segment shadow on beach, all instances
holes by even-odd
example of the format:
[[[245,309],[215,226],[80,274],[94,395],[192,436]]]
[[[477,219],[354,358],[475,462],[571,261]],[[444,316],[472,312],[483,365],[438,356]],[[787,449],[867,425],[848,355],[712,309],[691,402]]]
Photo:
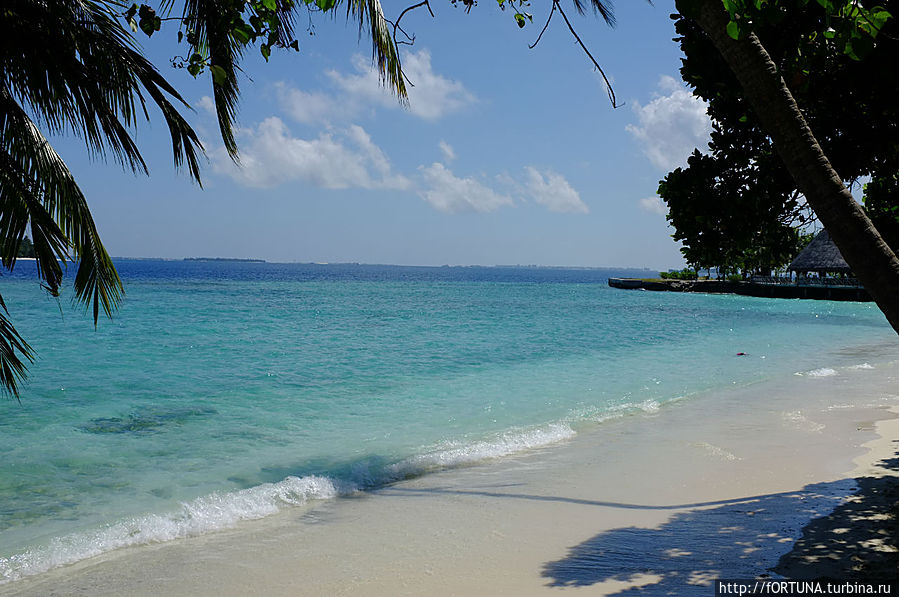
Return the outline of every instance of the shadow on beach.
[[[830,578],[868,580],[899,577],[899,553],[897,547],[897,501],[899,497],[899,477],[888,474],[807,485],[799,491],[753,497],[737,502],[680,512],[657,528],[620,528],[603,532],[569,549],[565,558],[545,564],[542,573],[552,587],[593,587],[605,594],[636,593],[655,595],[713,595],[712,580],[723,578],[785,577],[792,579]],[[899,471],[899,456],[877,463],[887,473]],[[799,526],[809,520],[797,541]]]
[[[899,579],[899,476],[857,477],[858,490],[851,498],[828,515],[810,522],[803,530],[803,534],[792,551],[784,555],[774,569],[776,573],[789,578],[806,579],[824,577],[859,579]],[[894,473],[899,472],[899,456],[879,461],[878,466]]]

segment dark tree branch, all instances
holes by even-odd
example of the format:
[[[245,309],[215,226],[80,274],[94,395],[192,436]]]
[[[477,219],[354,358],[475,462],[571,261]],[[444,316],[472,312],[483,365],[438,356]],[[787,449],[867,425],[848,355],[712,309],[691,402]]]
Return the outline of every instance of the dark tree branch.
[[[415,34],[411,35],[404,30],[400,24],[403,17],[410,11],[414,9],[426,6],[432,18],[435,17],[428,0],[423,0],[422,2],[409,6],[402,11],[395,22],[385,19],[385,21],[393,27],[393,38],[395,45],[414,45],[415,39]],[[398,30],[407,40],[399,40],[397,36]]]
[[[558,0],[553,0],[554,9],[558,10],[562,16],[569,30],[579,45],[591,61],[596,69],[602,77],[605,84],[608,95],[613,108],[617,108],[623,105],[618,103],[612,86],[603,70],[597,61],[590,52],[577,33],[561,6]]]
[[[424,0],[417,4],[409,6],[401,12],[396,22],[398,27],[400,22],[406,13],[414,9],[418,8],[422,6],[426,6],[431,17],[434,18],[435,16],[431,8],[428,0]]]
[[[400,25],[402,18],[410,11],[423,6],[427,7],[428,11],[432,18],[436,17],[429,3],[429,0],[423,0],[416,4],[409,6],[402,11],[396,21],[391,21],[385,18],[385,22],[389,24],[393,29],[393,40],[394,44],[397,48],[401,45],[413,46],[415,42],[415,35],[407,33]],[[410,87],[414,87],[414,83],[406,76],[405,72],[401,71],[403,77]],[[403,40],[398,40],[397,32],[400,32],[407,39]]]
[[[529,45],[529,49],[534,49],[541,40],[543,35],[547,29],[551,21],[553,15],[555,11],[556,5],[554,1],[552,7],[545,24],[537,38],[533,44]]]

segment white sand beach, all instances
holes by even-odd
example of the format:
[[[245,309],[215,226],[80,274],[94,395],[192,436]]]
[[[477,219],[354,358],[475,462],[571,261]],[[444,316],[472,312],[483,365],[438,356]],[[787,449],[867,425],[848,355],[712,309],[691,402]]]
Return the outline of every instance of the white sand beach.
[[[210,535],[121,550],[1,586],[0,595],[271,596],[328,595],[398,596],[612,594],[640,585],[646,594],[711,595],[713,578],[778,577],[778,561],[794,548],[809,522],[848,502],[859,483],[897,475],[896,451],[899,446],[899,366],[896,362],[802,373],[787,378],[686,399],[655,410],[599,423],[563,444],[466,468],[438,472],[353,496],[311,504]],[[840,542],[824,549],[831,571],[851,571],[858,549],[889,554],[891,540],[854,542],[862,528],[838,532]],[[821,558],[795,553],[781,563],[780,574],[820,574]],[[876,534],[883,519],[860,522]]]

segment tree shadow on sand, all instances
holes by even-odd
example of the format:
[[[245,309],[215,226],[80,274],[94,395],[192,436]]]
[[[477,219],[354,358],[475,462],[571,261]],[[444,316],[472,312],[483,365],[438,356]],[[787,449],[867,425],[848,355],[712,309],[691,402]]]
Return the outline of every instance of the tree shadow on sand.
[[[803,530],[803,534],[791,551],[783,556],[773,570],[778,574],[789,578],[804,579],[826,577],[856,579],[899,579],[899,476],[858,477],[858,491],[845,502],[828,515],[811,521]],[[887,471],[899,472],[899,456],[879,461],[878,466]]]
[[[621,528],[603,532],[571,548],[565,558],[545,564],[542,573],[553,587],[592,587],[604,594],[637,593],[649,595],[713,595],[713,580],[781,576],[789,578],[888,579],[899,576],[896,506],[899,490],[896,476],[855,478],[809,485],[799,491],[758,496],[735,503],[677,513],[658,528]],[[880,467],[893,471],[899,470],[899,457],[879,462]]]

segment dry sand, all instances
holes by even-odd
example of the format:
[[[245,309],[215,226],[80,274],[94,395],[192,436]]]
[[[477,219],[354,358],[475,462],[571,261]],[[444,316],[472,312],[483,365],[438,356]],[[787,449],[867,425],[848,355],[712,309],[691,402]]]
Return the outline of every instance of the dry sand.
[[[468,468],[435,473],[370,492],[299,508],[211,535],[119,551],[0,587],[0,595],[328,596],[451,596],[606,595],[641,586],[643,594],[713,595],[712,579],[786,575],[815,576],[836,571],[843,578],[872,554],[885,554],[886,566],[897,536],[888,534],[890,505],[895,503],[899,420],[890,409],[899,406],[899,366],[882,364],[872,369],[845,368],[824,376],[803,375],[681,401],[652,412],[601,423],[562,445]],[[862,508],[868,517],[856,521]]]

